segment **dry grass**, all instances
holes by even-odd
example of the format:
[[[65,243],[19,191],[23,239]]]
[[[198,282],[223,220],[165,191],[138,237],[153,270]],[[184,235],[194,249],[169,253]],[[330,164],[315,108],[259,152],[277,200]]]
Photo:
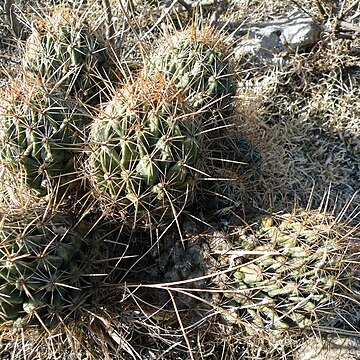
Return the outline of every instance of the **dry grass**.
[[[359,197],[356,193],[359,188],[360,170],[358,161],[359,157],[359,127],[360,109],[358,105],[359,73],[356,67],[356,57],[350,55],[350,44],[330,36],[308,54],[292,54],[283,68],[262,69],[244,72],[245,78],[238,94],[241,114],[244,121],[244,131],[249,133],[251,137],[257,139],[263,150],[264,161],[263,172],[263,188],[266,189],[257,201],[258,207],[280,209],[286,208],[295,201],[301,206],[305,205],[310,193],[314,190],[316,199],[313,205],[317,206],[327,188],[331,187],[333,200],[340,208],[354,195],[354,207],[359,203]]]

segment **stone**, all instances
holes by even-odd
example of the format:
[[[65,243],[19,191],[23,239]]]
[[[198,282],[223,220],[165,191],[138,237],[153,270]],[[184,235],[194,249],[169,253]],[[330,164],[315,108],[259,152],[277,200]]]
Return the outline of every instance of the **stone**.
[[[319,39],[321,30],[319,26],[314,20],[303,13],[299,12],[295,12],[282,19],[271,22],[250,25],[247,29],[239,29],[243,36],[234,50],[235,59],[241,62],[249,62],[264,65],[279,64],[284,58],[286,54],[296,51],[305,51],[314,46]]]
[[[348,337],[342,336],[330,335],[324,338],[314,337],[310,338],[307,342],[296,351],[293,358],[295,360],[338,360],[342,359],[351,360],[359,360],[360,354],[360,339],[355,337]]]
[[[294,50],[300,49],[305,49],[308,47],[312,47],[319,40],[320,36],[320,27],[310,18],[304,17],[300,17],[293,20],[293,21],[285,26],[282,31],[281,38],[283,44],[288,46]]]

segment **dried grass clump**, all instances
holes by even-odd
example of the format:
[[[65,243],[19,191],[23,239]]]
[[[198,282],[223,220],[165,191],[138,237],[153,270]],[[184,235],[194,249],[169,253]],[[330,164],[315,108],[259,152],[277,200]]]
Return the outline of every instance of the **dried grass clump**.
[[[271,207],[275,210],[285,209],[295,201],[304,207],[310,193],[314,192],[314,205],[319,205],[323,193],[331,186],[333,193],[333,203],[337,202],[339,209],[354,195],[353,205],[357,204],[359,197],[356,193],[360,176],[359,160],[359,121],[360,115],[358,103],[359,83],[356,68],[357,57],[350,55],[351,44],[330,36],[322,41],[308,54],[291,54],[286,64],[279,67],[243,73],[250,77],[248,81],[244,80],[239,90],[239,108],[244,120],[243,129],[262,144],[264,161],[263,176],[263,187],[258,193],[257,206],[267,209]]]

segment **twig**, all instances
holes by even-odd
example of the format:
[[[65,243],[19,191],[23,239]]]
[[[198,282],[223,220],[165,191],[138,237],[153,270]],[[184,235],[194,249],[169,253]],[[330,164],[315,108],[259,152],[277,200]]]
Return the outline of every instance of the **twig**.
[[[14,34],[17,39],[21,39],[22,37],[22,27],[19,22],[15,13],[14,8],[13,0],[5,0],[4,3],[4,9],[11,28]]]
[[[111,7],[109,1],[110,0],[100,0],[102,3],[103,8],[105,13],[106,31],[106,36],[108,40],[111,40],[115,32],[114,27],[114,25],[112,21],[112,14]]]
[[[325,19],[326,13],[326,12],[322,4],[319,0],[317,0],[315,1],[319,11],[320,11],[320,13],[323,19],[324,17]]]
[[[168,293],[170,297],[173,304],[174,310],[180,327],[183,334],[184,339],[187,345],[189,351],[189,355],[191,360],[195,360],[194,356],[191,349],[191,345],[189,340],[182,322],[181,316],[180,315],[173,295],[169,289],[168,292]]]
[[[356,25],[353,24],[345,21],[340,21],[339,23],[339,27],[344,28],[342,29],[353,31],[359,33],[360,33],[360,26]]]
[[[315,20],[313,15],[306,10],[300,3],[299,5],[299,2],[295,0],[290,0],[290,2],[294,4],[296,6],[304,13],[314,20]]]
[[[192,15],[192,6],[187,3],[185,2],[187,1],[182,0],[178,0],[179,3],[185,8],[188,13],[188,18],[191,19]]]
[[[125,7],[127,12],[130,13],[131,16],[134,16],[136,12],[135,6],[133,0],[126,0],[126,2]]]
[[[164,12],[159,18],[155,24],[143,35],[142,34],[141,39],[145,39],[151,32],[159,26],[162,22],[170,13],[175,6],[179,1],[180,0],[172,0],[169,4],[169,5],[167,4]]]
[[[360,1],[355,1],[355,2],[351,4],[342,12],[342,16],[346,15],[349,12],[354,8],[359,5]]]

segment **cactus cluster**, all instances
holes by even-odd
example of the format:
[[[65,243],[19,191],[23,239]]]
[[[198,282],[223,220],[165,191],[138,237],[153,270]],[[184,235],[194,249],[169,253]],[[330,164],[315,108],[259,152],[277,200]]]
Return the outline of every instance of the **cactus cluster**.
[[[75,14],[64,8],[59,8],[50,16],[33,25],[32,32],[26,43],[23,61],[25,69],[31,72],[36,77],[40,76],[43,81],[55,83],[69,93],[75,94],[86,101],[97,95],[102,86],[101,77],[105,74],[104,72],[107,62],[105,47],[101,40],[89,27],[86,23],[84,18]]]
[[[233,97],[235,90],[232,70],[227,50],[211,29],[180,31],[155,50],[139,78],[123,85],[109,101],[98,109],[98,116],[89,124],[87,112],[72,97],[82,91],[89,94],[94,90],[93,75],[99,72],[104,63],[104,55],[96,39],[85,28],[63,12],[58,12],[49,22],[38,26],[27,42],[23,63],[29,71],[41,74],[41,80],[30,79],[9,89],[9,96],[2,102],[1,129],[1,161],[13,171],[22,173],[28,186],[34,189],[41,195],[47,195],[79,178],[79,171],[84,171],[90,195],[94,198],[101,219],[109,215],[119,217],[134,228],[168,225],[188,206],[197,201],[215,208],[215,212],[239,206],[243,183],[260,175],[261,157],[256,148],[233,128]],[[64,218],[26,214],[21,217],[4,217],[0,228],[1,270],[0,314],[3,321],[52,323],[75,309],[88,293],[80,290],[82,286],[76,258],[87,259],[79,250],[84,239]],[[249,285],[244,266],[234,274],[239,287],[243,286],[237,276],[243,277],[243,284]]]
[[[237,132],[228,130],[233,127],[233,97],[235,89],[232,69],[228,53],[220,35],[209,29],[202,30],[192,29],[177,32],[165,43],[155,48],[140,77],[113,97],[96,122],[91,126],[89,159],[87,163],[87,170],[97,198],[103,200],[107,210],[115,209],[134,223],[134,218],[146,223],[158,223],[168,217],[172,218],[195,199],[199,203],[208,204],[212,201],[218,209],[238,205],[239,187],[235,186],[231,191],[227,191],[229,183],[235,179],[222,175],[230,167],[237,179],[247,177],[249,170],[244,167],[254,168],[259,171],[261,160],[259,153],[255,156],[249,155],[249,141]],[[219,181],[225,187],[224,191],[218,189]]]
[[[350,291],[354,271],[352,255],[356,252],[356,244],[346,226],[338,222],[329,214],[317,211],[299,210],[293,213],[263,217],[248,228],[236,231],[230,236],[234,248],[238,249],[239,257],[236,250],[229,251],[229,255],[223,254],[219,259],[222,266],[235,269],[230,273],[228,282],[230,291],[225,293],[227,306],[231,309],[237,309],[234,317],[239,319],[248,335],[262,334],[269,339],[280,339],[293,329],[297,330],[319,325],[332,316],[334,309],[344,301],[343,296],[336,296],[342,291]]]
[[[147,317],[145,321],[172,316],[171,305],[175,308],[176,320],[189,348],[193,342],[185,338],[211,318],[240,334],[249,343],[277,341],[296,331],[321,325],[348,296],[354,276],[353,254],[358,252],[351,230],[325,212],[297,210],[290,214],[263,216],[251,225],[234,226],[249,220],[256,210],[250,203],[252,190],[261,176],[262,159],[260,151],[241,131],[241,122],[235,111],[236,78],[229,49],[221,34],[210,28],[200,29],[194,26],[161,39],[139,71],[116,83],[104,82],[105,71],[116,72],[108,60],[106,47],[84,21],[85,15],[80,16],[62,8],[32,26],[32,32],[25,45],[21,77],[9,83],[0,99],[0,176],[4,169],[27,185],[30,200],[21,208],[22,199],[8,201],[0,189],[0,324],[22,326],[40,324],[46,329],[61,323],[66,329],[65,319],[74,317],[89,298],[94,299],[93,305],[107,315],[109,302],[114,314],[120,308],[112,304],[113,298],[126,312],[128,300],[152,309],[150,316],[142,309],[135,314]],[[118,335],[105,316],[95,314],[97,320],[89,328],[102,328],[118,342]],[[116,282],[112,295],[105,294],[105,306],[101,301],[97,285],[107,289]],[[118,285],[120,280],[145,283],[142,293],[136,286]],[[161,303],[152,304],[154,292],[162,290]],[[195,323],[190,315],[182,322],[189,307],[197,317]],[[174,322],[169,320],[173,338],[177,338]],[[22,187],[3,193],[19,195]],[[124,248],[120,255],[114,250],[119,245]],[[127,294],[119,301],[119,290]],[[104,103],[103,89],[109,96]],[[122,230],[129,236],[122,240]],[[114,57],[121,54],[112,48]],[[7,187],[18,186],[7,181]],[[137,258],[128,252],[136,251]]]
[[[14,321],[20,324],[37,323],[39,322],[47,326],[57,321],[62,317],[72,312],[85,299],[81,287],[81,275],[76,261],[83,241],[81,236],[75,229],[70,218],[62,214],[52,215],[42,211],[33,211],[29,213],[18,213],[12,212],[1,217],[0,236],[0,318],[1,322]]]
[[[60,322],[79,307],[90,293],[83,287],[82,264],[91,265],[104,242],[98,241],[93,247],[72,224],[73,217],[81,222],[88,216],[94,220],[95,228],[106,219],[117,222],[116,228],[131,224],[132,231],[169,228],[174,221],[181,229],[180,216],[184,209],[193,211],[209,190],[223,197],[228,196],[234,202],[238,189],[229,192],[211,188],[228,169],[229,162],[233,164],[230,170],[239,176],[248,171],[243,161],[256,162],[248,153],[248,149],[238,135],[224,130],[232,127],[234,85],[233,72],[227,49],[218,34],[209,29],[199,30],[193,27],[189,30],[176,32],[166,44],[160,43],[136,78],[131,77],[121,84],[111,84],[111,88],[120,87],[106,103],[97,94],[107,87],[102,76],[107,64],[106,48],[92,30],[83,22],[84,18],[61,8],[31,26],[32,33],[26,42],[22,64],[23,74],[9,84],[0,103],[0,163],[12,174],[16,174],[37,197],[26,202],[30,207],[11,208],[8,215],[3,215],[0,225],[0,322],[24,325],[38,323],[47,326]],[[54,208],[74,215],[50,214],[44,208],[35,211],[36,206],[42,205],[47,209]],[[21,200],[13,202],[2,198],[0,193],[0,209],[11,203],[21,204]]]
[[[26,184],[42,196],[57,191],[59,187],[66,185],[75,178],[75,158],[80,149],[83,142],[83,129],[88,120],[87,112],[75,102],[56,89],[50,89],[37,81],[32,83],[19,79],[8,87],[6,97],[2,99],[0,106],[1,158],[4,165],[23,176]]]
[[[91,148],[87,162],[87,171],[99,197],[106,206],[112,205],[129,219],[147,223],[160,221],[164,217],[175,216],[177,211],[192,200],[196,174],[191,169],[199,167],[199,153],[202,143],[202,117],[194,115],[184,102],[175,89],[165,83],[163,77],[156,80],[140,79],[129,87],[124,89],[110,101],[104,110],[102,116],[92,124],[89,143]]]

